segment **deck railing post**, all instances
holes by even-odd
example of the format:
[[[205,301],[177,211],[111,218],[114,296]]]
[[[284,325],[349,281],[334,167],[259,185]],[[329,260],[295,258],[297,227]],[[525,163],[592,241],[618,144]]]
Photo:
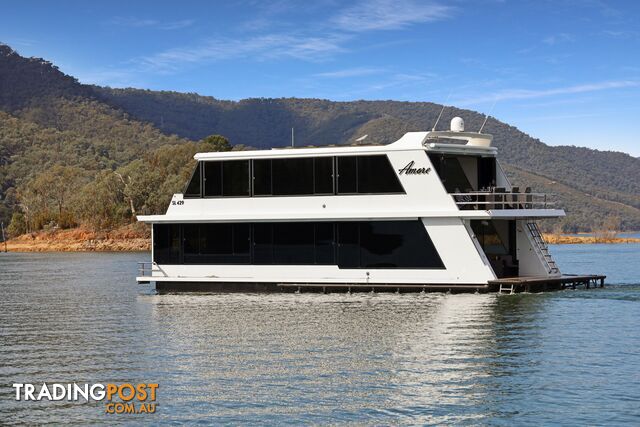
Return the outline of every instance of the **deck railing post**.
[[[0,222],[0,225],[2,233],[2,237],[4,245],[4,252],[7,253],[7,244],[4,227],[4,223],[2,222]]]

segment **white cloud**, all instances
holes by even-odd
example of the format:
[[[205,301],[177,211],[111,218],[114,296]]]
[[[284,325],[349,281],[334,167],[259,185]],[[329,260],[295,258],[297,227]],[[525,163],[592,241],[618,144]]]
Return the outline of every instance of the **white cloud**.
[[[603,34],[610,37],[618,39],[634,39],[640,37],[640,32],[631,30],[606,30],[601,32]]]
[[[0,45],[5,43],[10,46],[15,48],[15,46],[32,47],[39,43],[37,40],[24,38],[4,37],[0,37]]]
[[[189,45],[174,48],[133,59],[131,62],[144,71],[167,73],[176,71],[186,65],[240,58],[256,60],[270,60],[284,58],[292,58],[313,62],[320,62],[347,51],[345,44],[356,37],[354,31],[399,29],[410,25],[443,19],[449,17],[454,8],[433,1],[405,0],[373,0],[369,3],[364,1],[344,9],[339,14],[317,26],[310,26],[293,30],[258,34],[244,34],[241,38],[221,37],[211,38]],[[182,25],[191,25],[192,21],[177,21],[173,23],[164,23],[151,19],[119,18],[113,23],[134,27],[152,27],[166,29],[174,29]],[[340,70],[333,72],[321,73],[316,77],[331,78],[341,78],[374,73],[378,70],[364,69]],[[273,23],[263,19],[249,24],[254,32],[268,27]],[[275,4],[278,8],[290,7],[289,2]]]
[[[392,73],[381,76],[372,81],[368,80],[347,90],[342,90],[338,93],[335,92],[335,87],[331,86],[323,96],[332,99],[339,99],[344,100],[358,98],[358,99],[367,98],[375,99],[380,96],[381,92],[391,89],[395,91],[394,99],[415,99],[416,94],[423,94],[433,87],[433,83],[440,78],[436,74],[425,72],[427,73]],[[400,96],[398,91],[406,91],[411,93],[411,96]],[[312,87],[317,90],[317,86]]]
[[[176,21],[161,23],[157,26],[159,29],[166,30],[175,30],[185,28],[191,26],[196,21],[189,19],[183,19],[185,20],[180,20]]]
[[[473,98],[458,99],[454,104],[459,106],[463,106],[497,101],[531,99],[551,96],[575,94],[622,88],[640,87],[640,81],[632,80],[623,80],[619,81],[610,81],[571,86],[559,88],[538,90],[518,89],[512,89],[500,91],[492,95],[481,96]]]
[[[551,35],[543,39],[543,43],[547,44],[548,45],[554,45],[565,42],[572,42],[576,39],[573,35],[566,33],[560,33],[555,35]]]
[[[134,61],[145,68],[157,71],[173,71],[187,64],[247,57],[260,60],[288,57],[311,61],[320,61],[327,58],[331,55],[346,50],[340,46],[344,37],[336,35],[321,37],[300,36],[281,34],[271,34],[241,39],[212,39],[197,46],[171,49],[149,56],[142,57]]]
[[[163,30],[175,30],[185,28],[190,26],[196,21],[189,19],[165,22],[154,19],[130,17],[116,17],[109,21],[109,24],[123,27],[136,28],[153,28]]]
[[[92,69],[88,70],[74,70],[70,73],[75,76],[81,83],[122,88],[123,87],[133,87],[141,84],[141,82],[136,79],[137,75],[132,71],[124,69]]]
[[[354,6],[345,9],[330,21],[340,30],[354,32],[377,30],[385,30],[400,29],[410,25],[441,20],[450,17],[453,11],[452,7],[443,5],[433,1],[394,0],[374,0],[362,2]]]
[[[378,74],[384,72],[384,70],[380,68],[362,67],[356,67],[352,68],[339,70],[314,74],[313,77],[328,78],[345,78],[362,76],[367,75]]]

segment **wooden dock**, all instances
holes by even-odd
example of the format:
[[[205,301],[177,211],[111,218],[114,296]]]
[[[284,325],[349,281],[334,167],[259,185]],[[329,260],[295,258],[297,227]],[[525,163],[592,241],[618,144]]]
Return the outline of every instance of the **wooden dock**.
[[[511,294],[519,292],[540,292],[552,290],[574,289],[581,287],[588,289],[592,287],[604,287],[604,283],[605,275],[580,275],[564,274],[557,277],[542,277],[538,276],[524,277],[515,277],[503,278],[489,281],[489,285],[491,289],[500,293],[507,292]]]

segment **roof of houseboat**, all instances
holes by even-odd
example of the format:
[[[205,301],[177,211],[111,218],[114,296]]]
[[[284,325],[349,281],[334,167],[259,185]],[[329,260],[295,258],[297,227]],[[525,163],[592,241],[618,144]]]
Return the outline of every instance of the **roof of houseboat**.
[[[284,148],[276,148],[268,150],[235,151],[223,152],[208,152],[198,153],[193,157],[197,160],[209,160],[232,159],[288,157],[298,157],[332,155],[339,153],[343,155],[424,149],[424,150],[459,154],[494,156],[498,149],[491,146],[493,135],[471,132],[440,131],[431,131],[427,132],[406,132],[398,141],[385,145],[338,145],[322,147]]]

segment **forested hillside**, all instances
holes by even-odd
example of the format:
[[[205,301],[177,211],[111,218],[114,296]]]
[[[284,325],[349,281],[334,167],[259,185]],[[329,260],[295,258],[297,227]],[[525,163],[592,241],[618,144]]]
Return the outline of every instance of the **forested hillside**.
[[[228,150],[232,146],[222,137],[204,138],[216,134],[224,135],[239,150],[245,145],[261,148],[289,145],[291,128],[295,127],[296,145],[317,145],[351,143],[359,136],[369,134],[368,142],[389,143],[408,131],[431,129],[441,108],[438,104],[385,101],[336,102],[314,99],[251,99],[234,102],[191,94],[130,89],[113,89],[85,85],[59,71],[53,64],[38,58],[24,58],[5,45],[0,46],[0,220],[10,224],[13,234],[45,227],[69,227],[81,224],[106,228],[133,221],[135,213],[160,213],[164,210],[172,193],[180,190],[189,173],[192,154],[199,150]],[[520,185],[558,194],[560,205],[571,215],[561,223],[568,230],[588,230],[601,224],[609,216],[619,216],[625,229],[640,229],[640,160],[623,153],[605,152],[572,146],[550,147],[511,126],[490,118],[484,130],[493,134],[507,173]],[[438,129],[444,129],[455,114],[464,117],[468,129],[477,130],[484,118],[475,111],[446,108]]]
[[[195,139],[214,133],[224,134],[233,142],[263,148],[290,144],[291,127],[295,127],[296,143],[303,145],[321,145],[352,142],[358,137],[368,133],[368,142],[390,143],[396,140],[406,132],[431,129],[441,109],[441,105],[430,103],[375,101],[336,102],[313,99],[250,99],[237,102],[221,101],[209,97],[171,92],[156,92],[134,89],[114,89],[96,88],[106,101],[129,112],[139,119],[152,122],[167,132]],[[511,126],[491,118],[483,130],[494,135],[494,144],[499,148],[502,161],[550,178],[599,197],[628,204],[640,208],[640,160],[623,153],[607,152],[572,146],[551,147]],[[485,118],[477,112],[450,107],[446,109],[437,129],[446,129],[454,115],[464,117],[467,130],[478,130]]]
[[[22,58],[8,47],[0,45],[0,177],[0,218],[13,234],[54,226],[69,227],[85,223],[99,227],[110,227],[133,220],[132,207],[148,213],[162,208],[153,202],[156,191],[164,191],[169,195],[180,187],[174,181],[187,179],[168,163],[175,158],[180,159],[182,168],[191,168],[189,157],[197,151],[198,145],[186,139],[164,134],[151,124],[131,119],[129,115],[98,100],[92,88],[80,84],[74,79],[61,73],[55,66],[43,60]],[[134,173],[149,172],[147,177],[130,185]],[[156,179],[153,190],[143,187],[151,179]],[[159,157],[163,159],[159,167],[148,170]],[[149,193],[145,200],[138,194],[137,199],[129,193]],[[164,153],[173,149],[176,153],[162,157]],[[175,186],[168,190],[164,185],[168,182]],[[141,161],[147,169],[140,166]]]

